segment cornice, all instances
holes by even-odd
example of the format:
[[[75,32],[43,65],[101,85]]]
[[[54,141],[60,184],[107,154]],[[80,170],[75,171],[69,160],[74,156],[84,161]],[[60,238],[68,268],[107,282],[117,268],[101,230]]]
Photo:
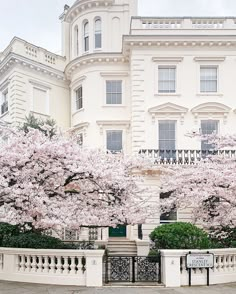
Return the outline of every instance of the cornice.
[[[194,60],[197,62],[221,62],[225,61],[226,57],[224,56],[197,56],[199,57],[195,57]]]
[[[129,127],[130,125],[130,121],[128,120],[103,120],[101,121],[97,121],[97,124],[100,126],[124,126]]]
[[[206,103],[200,104],[193,108],[191,111],[193,114],[204,113],[220,113],[224,114],[225,113],[229,113],[231,110],[232,109],[228,106],[221,103],[215,102],[208,102]]]
[[[79,14],[91,9],[101,7],[108,7],[114,3],[114,0],[79,0],[81,1],[76,1],[74,5],[70,8],[64,16],[64,21],[67,22],[71,23]]]
[[[121,63],[125,63],[129,62],[129,59],[122,54],[112,53],[91,53],[93,54],[88,54],[78,57],[70,62],[67,66],[66,65],[65,72],[66,76],[70,77],[77,69],[82,67],[96,64],[101,63],[106,63],[114,64]]]
[[[152,48],[153,47],[162,47],[166,48],[171,47],[192,47],[190,48],[199,47],[206,47],[210,48],[215,47],[224,47],[231,48],[235,49],[236,45],[236,35],[177,35],[171,35],[165,34],[167,35],[123,35],[123,52],[126,56],[132,48],[139,47],[139,48],[146,47]]]
[[[172,62],[177,63],[182,62],[184,58],[182,57],[166,56],[168,57],[153,57],[152,60],[154,62],[159,62],[157,63],[164,62]]]
[[[0,74],[3,74],[15,66],[20,66],[24,68],[26,68],[51,77],[52,78],[65,81],[65,77],[64,73],[60,71],[49,66],[47,66],[32,60],[12,52],[8,54],[8,55],[0,64]]]

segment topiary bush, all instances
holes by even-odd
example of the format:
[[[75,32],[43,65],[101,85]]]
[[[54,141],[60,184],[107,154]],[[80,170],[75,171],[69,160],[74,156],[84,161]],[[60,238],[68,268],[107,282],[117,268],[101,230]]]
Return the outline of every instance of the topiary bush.
[[[60,239],[45,235],[37,233],[29,232],[27,233],[22,233],[18,235],[5,235],[3,238],[2,243],[2,247],[19,248],[43,249],[66,249],[66,246]]]
[[[163,225],[156,228],[154,230],[150,235],[150,237],[153,242],[153,250],[166,249],[207,249],[215,247],[214,243],[210,239],[207,233],[202,229],[190,223],[176,222],[177,223]]]

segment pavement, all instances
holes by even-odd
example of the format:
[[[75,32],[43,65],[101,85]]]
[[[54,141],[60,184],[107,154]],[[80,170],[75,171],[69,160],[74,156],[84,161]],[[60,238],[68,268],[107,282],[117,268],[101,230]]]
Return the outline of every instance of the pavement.
[[[57,286],[37,284],[21,283],[10,282],[0,281],[0,294],[155,294],[218,294],[236,294],[236,283],[232,284],[212,286],[208,287],[188,287],[176,288],[152,287],[135,287],[131,286],[125,287],[112,287],[106,286],[102,288],[87,288],[71,286]]]

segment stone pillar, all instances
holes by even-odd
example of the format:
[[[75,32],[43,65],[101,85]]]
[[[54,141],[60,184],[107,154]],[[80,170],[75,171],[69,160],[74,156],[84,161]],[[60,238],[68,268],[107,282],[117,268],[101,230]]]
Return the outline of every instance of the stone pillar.
[[[103,260],[104,250],[92,250],[90,251],[86,251],[85,255],[86,259],[86,273],[85,271],[86,277],[86,286],[89,287],[101,287],[103,284]]]
[[[181,282],[180,261],[181,253],[183,252],[172,250],[161,250],[161,271],[162,283],[167,287],[179,287],[181,286]]]

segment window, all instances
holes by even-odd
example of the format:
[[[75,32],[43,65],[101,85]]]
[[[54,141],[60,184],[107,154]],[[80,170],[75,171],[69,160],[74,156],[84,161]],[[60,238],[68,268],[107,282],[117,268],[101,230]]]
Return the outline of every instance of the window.
[[[102,32],[101,23],[101,19],[96,19],[95,22],[95,37],[94,35],[95,39],[95,49],[100,49],[102,46]]]
[[[164,213],[163,212],[160,216],[160,223],[163,224],[167,223],[176,222],[177,220],[177,213],[176,209],[173,208],[173,209],[168,212]],[[170,197],[171,192],[166,192],[168,193],[160,193],[160,199],[166,199]]]
[[[89,24],[87,21],[84,25],[84,50],[85,52],[89,51]]]
[[[33,111],[37,113],[46,114],[48,114],[48,95],[47,90],[42,89],[34,87],[33,90]]]
[[[78,56],[79,54],[79,32],[77,24],[74,30],[74,52],[75,56]]]
[[[207,92],[217,92],[218,68],[217,66],[212,66],[204,67],[206,66],[201,66],[200,71],[200,92],[204,93]]]
[[[169,120],[165,120],[163,121],[159,121],[159,146],[160,154],[162,158],[175,158],[176,140],[176,121]]]
[[[3,92],[2,96],[1,111],[1,115],[7,112],[8,110],[8,90],[4,92]]]
[[[118,80],[117,81],[113,80],[114,81],[106,81],[106,104],[122,104],[122,81]]]
[[[83,107],[83,93],[82,86],[80,87],[75,91],[76,95],[76,110],[82,109]]]
[[[107,150],[108,150],[115,153],[123,151],[122,150],[122,131],[118,130],[114,130],[116,131],[107,131]]]
[[[161,93],[175,93],[176,91],[176,67],[172,66],[173,67],[169,67],[159,66],[158,69],[158,92]]]
[[[83,133],[81,133],[77,135],[77,142],[79,146],[83,146]]]
[[[211,135],[213,133],[218,133],[218,129],[219,121],[217,120],[202,120],[201,123],[201,134],[204,135]],[[213,144],[208,144],[208,142],[207,140],[203,140],[201,143],[201,150],[210,150],[215,149]]]

